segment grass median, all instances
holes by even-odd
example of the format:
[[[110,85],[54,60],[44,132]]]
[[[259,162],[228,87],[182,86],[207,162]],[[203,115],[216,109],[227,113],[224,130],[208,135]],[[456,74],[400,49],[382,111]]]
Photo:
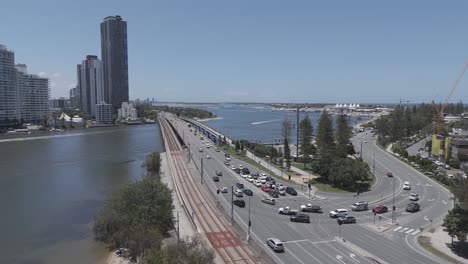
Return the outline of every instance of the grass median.
[[[459,264],[463,264],[463,263],[449,256],[433,247],[431,241],[430,243],[431,238],[426,236],[419,236],[417,239],[419,244],[426,250],[439,257],[452,263]]]

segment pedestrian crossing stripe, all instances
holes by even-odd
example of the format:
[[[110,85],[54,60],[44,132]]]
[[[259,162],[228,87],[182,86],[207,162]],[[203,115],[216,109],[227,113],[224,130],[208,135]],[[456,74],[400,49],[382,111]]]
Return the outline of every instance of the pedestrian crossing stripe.
[[[396,228],[392,231],[397,231],[402,228],[401,226]]]
[[[407,230],[409,228],[403,228],[403,229],[398,232],[403,232]]]
[[[417,230],[413,232],[412,235],[416,235],[416,234],[420,233],[420,230]]]
[[[408,234],[414,231],[414,229],[410,229],[404,233]]]

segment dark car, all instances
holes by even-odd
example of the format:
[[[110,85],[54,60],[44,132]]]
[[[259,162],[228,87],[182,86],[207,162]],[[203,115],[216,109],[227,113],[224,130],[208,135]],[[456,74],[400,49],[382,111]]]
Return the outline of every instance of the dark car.
[[[356,218],[353,216],[346,215],[348,216],[343,216],[338,218],[337,221],[339,224],[356,223]]]
[[[233,203],[238,206],[241,207],[245,207],[245,202],[244,200],[236,199]]]
[[[298,214],[290,216],[290,221],[293,222],[299,222],[310,223],[310,217],[307,215],[302,213],[298,213]]]
[[[420,210],[420,206],[419,204],[415,202],[412,202],[408,204],[406,208],[406,211],[409,212],[416,212]]]
[[[385,206],[382,205],[378,206],[372,209],[374,210],[371,210],[375,213],[380,214],[388,212],[388,208]]]
[[[275,189],[271,189],[269,192],[270,196],[274,198],[279,198],[279,191]]]
[[[322,207],[317,205],[312,205],[308,204],[308,205],[301,206],[300,210],[303,212],[318,213],[323,213]]]
[[[286,187],[286,193],[290,194],[291,195],[296,196],[297,194],[296,190],[292,187]]]
[[[228,158],[231,156],[227,153],[225,153],[225,157],[229,157]]]
[[[253,194],[252,190],[248,189],[243,189],[243,193],[249,196],[252,196]]]
[[[242,167],[242,172],[245,174],[250,174],[250,170],[248,168],[244,167],[243,169]]]
[[[234,171],[239,174],[240,174],[241,170],[240,168],[235,168]]]
[[[229,167],[230,163],[229,161],[225,161],[224,163],[227,167],[228,165]]]
[[[215,182],[219,182],[219,177],[215,176],[213,178],[214,183]]]
[[[257,180],[259,177],[259,175],[257,174],[251,174],[252,178],[255,180]]]
[[[216,173],[217,176],[222,176],[222,172],[217,170]]]
[[[243,189],[244,188],[244,184],[240,183],[236,183],[236,185],[239,189]]]
[[[387,174],[387,177],[393,177],[393,173],[391,172],[387,172],[386,176]]]

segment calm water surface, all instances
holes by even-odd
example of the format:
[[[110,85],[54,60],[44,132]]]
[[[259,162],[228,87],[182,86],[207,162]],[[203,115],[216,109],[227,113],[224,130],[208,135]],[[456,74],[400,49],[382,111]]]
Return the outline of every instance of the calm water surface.
[[[1,142],[8,135],[0,138],[0,234],[0,263],[96,263],[101,262],[108,254],[103,246],[93,241],[91,229],[93,219],[102,207],[107,194],[126,183],[140,179],[144,172],[141,165],[146,155],[155,151],[163,151],[158,125],[121,127],[93,129],[63,133],[56,137],[15,142]]]

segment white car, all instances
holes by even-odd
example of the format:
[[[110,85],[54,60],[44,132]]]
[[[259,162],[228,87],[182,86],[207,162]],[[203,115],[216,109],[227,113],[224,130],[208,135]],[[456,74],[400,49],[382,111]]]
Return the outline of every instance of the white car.
[[[226,186],[222,186],[220,189],[221,192],[223,193],[227,193],[228,191],[227,187]]]
[[[208,154],[206,158],[208,159],[211,159],[211,156],[209,155]]]
[[[231,161],[231,158],[229,157],[225,157],[226,162],[227,161]]]
[[[259,187],[263,186],[262,185],[262,183],[258,180],[254,180],[253,182],[254,186]]]
[[[241,177],[245,179],[246,177],[247,179],[248,174],[244,174],[241,170],[240,175]]]
[[[415,193],[411,193],[409,197],[409,200],[412,201],[418,201],[419,199],[419,195]]]
[[[246,179],[247,179],[248,182],[253,182],[254,180],[252,176],[251,175],[247,175]]]
[[[230,169],[233,170],[235,170],[237,168],[233,165],[231,165]]]
[[[330,211],[330,214],[329,212],[330,217],[335,218],[336,218],[348,215],[348,213],[349,213],[347,209],[335,209],[337,210]]]
[[[264,173],[260,173],[261,178],[262,177],[266,177],[267,175]]]
[[[238,189],[237,188],[234,192],[234,195],[237,197],[243,197],[243,193],[242,190]]]
[[[286,190],[285,192],[286,188],[285,187],[281,185],[281,187],[280,185],[277,189],[280,195],[285,195],[286,194]]]
[[[411,190],[410,182],[406,181],[405,181],[403,185],[403,190]]]
[[[266,182],[266,176],[261,176],[260,178],[259,176],[259,181],[263,184],[267,183]]]
[[[241,164],[240,163],[238,167],[241,169],[243,168],[243,165]]]

